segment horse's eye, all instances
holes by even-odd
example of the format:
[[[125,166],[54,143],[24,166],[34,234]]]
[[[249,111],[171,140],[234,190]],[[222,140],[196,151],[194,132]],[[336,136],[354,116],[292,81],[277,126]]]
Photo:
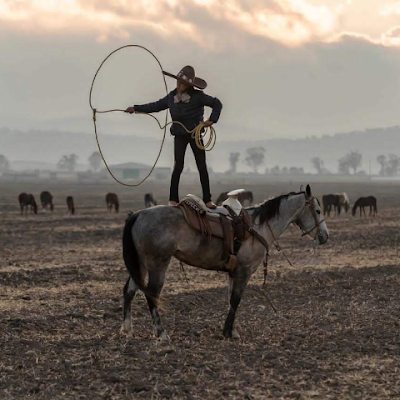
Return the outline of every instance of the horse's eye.
[[[317,214],[321,214],[321,211],[320,210],[316,210]]]

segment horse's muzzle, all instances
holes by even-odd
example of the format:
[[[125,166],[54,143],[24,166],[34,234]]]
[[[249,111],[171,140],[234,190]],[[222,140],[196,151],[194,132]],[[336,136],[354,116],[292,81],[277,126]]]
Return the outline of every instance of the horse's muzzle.
[[[315,239],[319,245],[324,244],[328,241],[329,237],[329,233],[325,232],[320,232],[316,235]]]

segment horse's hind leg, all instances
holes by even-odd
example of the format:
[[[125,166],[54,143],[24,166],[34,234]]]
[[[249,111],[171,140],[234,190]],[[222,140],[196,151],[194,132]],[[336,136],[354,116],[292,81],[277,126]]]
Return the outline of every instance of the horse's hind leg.
[[[161,323],[161,319],[158,310],[158,301],[163,285],[164,285],[165,275],[169,262],[169,260],[160,260],[160,261],[151,265],[147,264],[148,269],[149,273],[148,284],[148,293],[146,297],[148,304],[150,313],[152,317],[154,327],[155,335],[163,340],[169,340],[169,338]]]
[[[234,281],[232,276],[228,275],[228,285],[229,283],[228,290],[228,304],[230,304],[231,297],[233,288],[233,283]],[[240,336],[235,327],[233,325],[232,332],[232,338],[240,339]]]
[[[250,272],[247,270],[241,270],[241,272],[237,266],[236,272],[233,278],[232,286],[231,287],[230,306],[227,318],[224,326],[223,333],[225,337],[230,338],[238,338],[239,336],[237,332],[234,328],[234,324],[236,312],[247,284],[250,277]]]
[[[123,324],[121,330],[122,331],[128,334],[131,333],[132,328],[131,311],[131,304],[133,300],[138,289],[133,280],[129,277],[124,287],[123,292]]]

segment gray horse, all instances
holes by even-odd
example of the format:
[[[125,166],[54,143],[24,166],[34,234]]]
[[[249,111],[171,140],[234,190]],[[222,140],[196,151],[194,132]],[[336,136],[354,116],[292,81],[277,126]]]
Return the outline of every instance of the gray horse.
[[[156,336],[168,340],[168,336],[162,326],[158,310],[158,301],[164,282],[166,272],[172,256],[183,262],[194,267],[219,271],[224,270],[224,262],[221,261],[223,252],[223,240],[214,237],[209,241],[187,224],[180,208],[168,206],[156,206],[133,214],[127,219],[123,236],[123,257],[130,276],[124,288],[124,322],[122,328],[126,333],[130,333],[132,328],[131,313],[131,302],[139,288],[145,294],[153,321]],[[253,227],[271,246],[293,222],[306,234],[314,238],[317,244],[325,244],[330,234],[321,215],[319,202],[311,193],[311,189],[308,184],[305,192],[302,186],[300,192],[280,196],[253,207],[247,209],[253,220]],[[224,337],[238,339],[239,335],[234,327],[235,315],[245,288],[250,278],[265,257],[266,249],[259,241],[250,239],[243,243],[237,255],[237,264],[230,276],[230,307],[223,331]]]

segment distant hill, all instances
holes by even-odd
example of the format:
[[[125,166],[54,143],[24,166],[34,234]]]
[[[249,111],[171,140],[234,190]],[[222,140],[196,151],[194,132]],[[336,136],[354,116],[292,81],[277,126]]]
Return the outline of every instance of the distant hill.
[[[270,168],[276,165],[302,167],[309,172],[313,172],[310,159],[316,156],[320,157],[324,160],[326,168],[333,172],[337,172],[337,160],[351,150],[358,150],[363,156],[362,168],[368,172],[370,159],[372,173],[377,173],[380,169],[375,157],[381,154],[393,154],[400,155],[400,126],[385,128],[377,128],[361,131],[295,139],[279,139],[228,141],[223,139],[223,133],[217,130],[217,145],[211,152],[207,154],[209,166],[215,171],[226,171],[229,167],[229,152],[240,152],[241,156],[238,165],[238,170],[246,171],[248,168],[243,161],[245,157],[245,150],[250,147],[261,146],[266,149],[266,162],[262,170],[266,167]],[[87,159],[92,152],[97,151],[97,147],[94,135],[86,133],[79,134],[66,132],[36,131],[23,132],[1,128],[0,133],[0,154],[4,154],[9,160],[32,161],[55,165],[62,155],[74,153],[78,155],[80,164],[87,164]],[[161,141],[155,139],[138,136],[102,135],[100,139],[103,151],[109,164],[132,162],[151,164],[157,155]],[[173,144],[172,138],[168,137],[158,166],[171,166],[173,162],[172,150]],[[186,165],[192,169],[196,168],[192,155],[188,150]]]

